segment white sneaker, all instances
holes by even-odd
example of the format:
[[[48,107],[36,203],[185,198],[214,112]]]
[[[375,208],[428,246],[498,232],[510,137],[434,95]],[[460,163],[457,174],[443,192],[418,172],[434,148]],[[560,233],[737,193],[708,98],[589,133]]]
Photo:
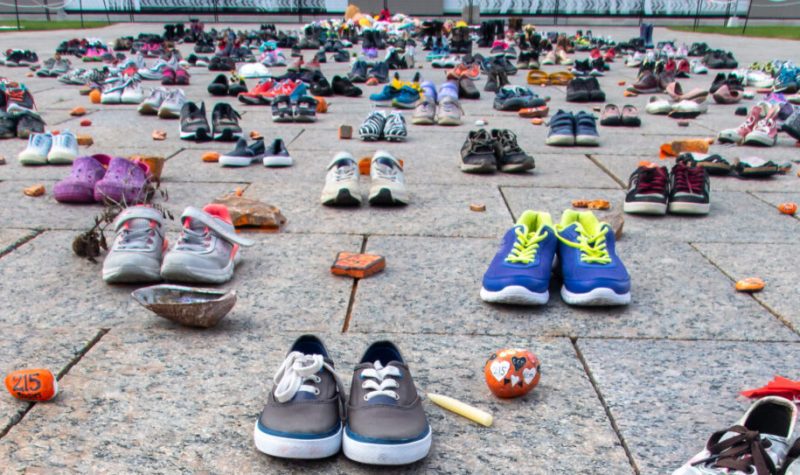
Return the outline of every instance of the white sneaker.
[[[159,109],[168,95],[167,89],[162,88],[157,88],[152,90],[151,94],[139,105],[138,110],[139,113],[145,115],[153,115],[157,114]]]
[[[143,101],[144,97],[141,85],[139,81],[133,79],[129,79],[126,84],[121,93],[120,102],[124,104],[139,104]]]
[[[369,203],[372,205],[380,205],[384,206],[393,205],[405,205],[409,203],[408,194],[406,189],[402,166],[399,161],[386,151],[377,151],[372,158],[370,168],[370,173],[372,182],[369,195]]]
[[[163,101],[158,110],[158,114],[159,118],[180,118],[181,111],[184,105],[187,101],[186,95],[182,89],[174,89],[176,90],[171,90]]]
[[[755,401],[741,419],[733,427],[713,433],[705,448],[672,474],[675,475],[739,475],[760,473],[776,473],[784,465],[792,441],[797,415],[797,407],[790,401],[784,398],[775,396],[768,396]],[[760,455],[764,457],[763,466],[759,466]],[[771,464],[772,470],[766,467]],[[758,455],[752,452],[758,450]]]
[[[29,136],[27,146],[23,151],[19,153],[18,158],[19,162],[23,165],[43,165],[47,164],[47,157],[52,145],[53,137],[50,133],[34,133]]]
[[[73,162],[79,153],[77,139],[71,132],[66,131],[54,136],[53,136],[51,148],[47,156],[48,163],[55,164],[69,164]]]
[[[128,82],[121,78],[117,78],[107,83],[106,84],[101,94],[101,104],[120,104],[122,99],[122,94]]]
[[[331,206],[360,206],[362,199],[359,184],[360,173],[358,164],[351,154],[344,152],[339,152],[330,163],[327,169],[326,181],[321,196],[321,204]]]
[[[708,74],[708,68],[703,64],[701,60],[697,59],[694,59],[690,61],[691,67],[691,74]]]
[[[672,105],[669,100],[655,96],[651,96],[650,100],[645,107],[645,111],[650,114],[659,115],[664,114],[668,114],[672,109]]]

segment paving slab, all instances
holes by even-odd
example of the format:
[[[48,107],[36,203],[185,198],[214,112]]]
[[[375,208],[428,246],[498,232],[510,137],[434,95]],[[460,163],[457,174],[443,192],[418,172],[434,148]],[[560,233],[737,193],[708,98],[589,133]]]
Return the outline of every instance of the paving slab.
[[[14,250],[17,245],[30,239],[36,235],[36,231],[23,229],[0,229],[0,256],[5,254]]]
[[[797,191],[798,186],[800,186],[800,182],[797,182],[793,190],[790,192],[779,193],[775,192],[757,192],[753,193],[754,196],[776,207],[781,204],[789,202],[799,204],[800,206],[800,192]],[[800,214],[795,214],[794,219],[800,219]]]
[[[372,473],[378,470],[351,463],[342,455],[316,462],[283,462],[255,451],[252,441],[253,425],[271,387],[271,378],[296,335],[286,332],[279,336],[264,326],[255,332],[146,329],[131,325],[124,331],[110,331],[62,381],[63,392],[52,404],[38,404],[0,443],[0,455],[11,469],[55,467],[67,471],[127,471],[132,467],[149,472],[277,472]],[[436,337],[404,336],[396,339],[410,365],[418,388],[450,395],[494,413],[496,423],[488,429],[424,402],[434,435],[432,451],[425,460],[404,469],[402,473],[472,473],[479,464],[499,470],[521,470],[527,473],[591,473],[602,469],[617,473],[633,473],[627,459],[568,339],[540,340],[530,338]],[[482,376],[484,360],[493,352],[511,343],[530,348],[543,360],[543,381],[530,395],[505,402],[490,395]],[[369,342],[379,337],[332,335],[324,337],[343,379],[349,384],[351,369]],[[179,405],[168,403],[178,395],[183,402]],[[509,438],[522,439],[524,443],[509,442]],[[401,470],[379,470],[390,474]]]
[[[671,473],[702,449],[713,432],[733,426],[750,404],[738,394],[742,390],[761,387],[778,374],[795,379],[800,369],[796,355],[800,347],[799,343],[755,343],[698,341],[608,340],[578,340],[577,345],[631,452],[636,465],[643,475]]]
[[[368,333],[383,331],[398,333],[464,334],[514,335],[520,332],[536,336],[563,336],[674,338],[715,338],[719,335],[736,335],[736,338],[762,340],[780,339],[797,340],[798,336],[785,328],[781,322],[747,296],[734,292],[729,279],[686,243],[635,239],[624,236],[618,251],[632,278],[632,304],[622,308],[583,308],[566,306],[559,296],[560,285],[555,277],[552,282],[549,303],[541,307],[524,307],[493,305],[482,302],[479,296],[481,279],[500,240],[474,239],[440,239],[424,237],[371,237],[367,242],[367,252],[386,256],[387,264],[383,272],[359,282],[350,323],[350,331]],[[676,275],[691,276],[693,281],[704,283],[701,287],[681,287],[680,297],[669,295]],[[467,268],[456,266],[456,262],[471,262]],[[438,282],[450,282],[444,289]]]

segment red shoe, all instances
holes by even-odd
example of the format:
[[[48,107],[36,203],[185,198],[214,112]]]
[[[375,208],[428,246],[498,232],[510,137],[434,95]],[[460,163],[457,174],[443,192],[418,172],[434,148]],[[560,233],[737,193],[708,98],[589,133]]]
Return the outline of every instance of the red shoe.
[[[616,52],[614,48],[609,48],[606,52],[603,58],[605,62],[613,62],[616,56]]]
[[[602,54],[598,48],[594,48],[590,53],[590,58],[594,60],[602,57]]]
[[[238,95],[240,101],[246,104],[257,105],[264,104],[265,102],[262,98],[264,94],[268,92],[274,85],[274,81],[270,78],[259,83],[249,91]]]
[[[290,96],[294,91],[298,85],[302,83],[302,81],[294,81],[290,79],[286,80],[276,84],[268,91],[261,96],[270,102],[273,99],[278,96]]]
[[[675,73],[677,69],[677,65],[675,61],[675,60],[670,58],[666,63],[664,67],[664,72],[669,73]]]
[[[686,78],[690,77],[690,65],[689,61],[685,59],[681,59],[677,64],[677,71],[676,76]]]

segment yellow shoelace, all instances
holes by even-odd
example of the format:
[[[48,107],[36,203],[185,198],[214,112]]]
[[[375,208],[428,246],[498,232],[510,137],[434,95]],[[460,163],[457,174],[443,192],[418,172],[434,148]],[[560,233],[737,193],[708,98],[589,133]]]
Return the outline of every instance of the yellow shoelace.
[[[576,227],[578,234],[578,244],[566,239],[557,234],[559,240],[568,246],[576,248],[581,251],[581,261],[586,263],[609,264],[612,260],[608,252],[606,244],[606,233],[608,230],[607,225],[603,225],[599,233],[594,236],[588,236],[581,226]]]
[[[519,228],[515,230],[517,237],[514,247],[504,261],[511,263],[515,263],[530,264],[535,258],[536,252],[538,251],[539,243],[547,237],[550,233],[546,232],[541,234],[531,233],[525,233]]]

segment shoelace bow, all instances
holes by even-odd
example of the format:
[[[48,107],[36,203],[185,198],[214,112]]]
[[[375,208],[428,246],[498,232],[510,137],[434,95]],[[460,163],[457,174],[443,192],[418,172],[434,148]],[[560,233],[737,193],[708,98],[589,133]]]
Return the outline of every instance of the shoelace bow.
[[[276,373],[273,379],[276,385],[274,392],[275,399],[282,403],[291,400],[299,391],[308,392],[316,395],[320,394],[319,388],[305,383],[310,380],[317,384],[321,382],[321,378],[315,374],[324,368],[333,376],[340,395],[344,394],[344,386],[332,366],[324,361],[324,357],[319,354],[311,354],[307,355],[293,350],[286,358]]]
[[[369,391],[364,395],[364,400],[368,401],[375,397],[382,396],[387,396],[399,401],[399,396],[397,392],[393,390],[399,388],[399,383],[394,378],[401,377],[402,375],[399,369],[394,366],[389,366],[383,367],[379,361],[375,361],[374,368],[368,368],[362,371],[361,376],[364,381],[361,387]]]
[[[679,167],[675,172],[675,182],[676,190],[680,192],[695,194],[702,193],[704,185],[704,176],[703,169],[699,167],[687,167]]]
[[[730,470],[759,475],[777,475],[777,469],[766,450],[770,445],[770,441],[762,439],[759,431],[751,431],[742,426],[734,426],[728,429],[714,433],[707,443],[707,450],[711,453],[710,457],[692,463],[693,466],[703,464],[717,468],[725,468]],[[720,440],[725,434],[731,432],[737,434],[724,440]]]
[[[665,173],[658,173],[657,169],[646,169],[641,172],[635,177],[636,182],[637,191],[644,194],[651,193],[663,193],[666,187],[667,178]]]
[[[556,233],[559,240],[563,243],[569,246],[580,250],[581,254],[580,258],[582,262],[598,264],[610,264],[612,260],[607,249],[606,234],[609,231],[608,224],[603,224],[599,232],[593,236],[589,236],[580,225],[576,227],[578,242],[573,242]]]
[[[506,262],[528,264],[534,260],[539,247],[539,243],[548,237],[549,233],[545,232],[540,234],[533,232],[524,232],[521,228],[517,228],[515,232],[517,239],[511,251],[505,259]]]

